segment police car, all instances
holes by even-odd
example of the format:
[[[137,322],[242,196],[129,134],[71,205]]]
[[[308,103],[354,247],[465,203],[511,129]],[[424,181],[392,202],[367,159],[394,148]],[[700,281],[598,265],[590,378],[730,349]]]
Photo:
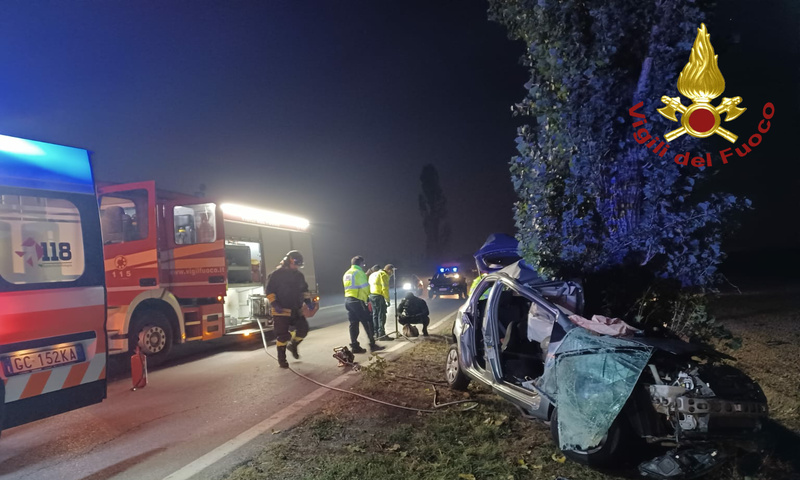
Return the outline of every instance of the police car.
[[[429,279],[428,294],[429,299],[444,295],[457,295],[462,299],[466,299],[468,288],[466,278],[457,266],[448,266],[450,267],[441,266],[437,271],[432,278]]]

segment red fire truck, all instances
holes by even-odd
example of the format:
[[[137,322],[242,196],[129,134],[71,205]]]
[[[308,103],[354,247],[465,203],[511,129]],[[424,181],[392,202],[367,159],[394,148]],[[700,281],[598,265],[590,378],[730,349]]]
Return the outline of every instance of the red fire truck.
[[[98,402],[106,397],[106,365],[107,349],[105,325],[106,313],[102,249],[98,209],[89,155],[86,150],[0,135],[0,381],[0,430]]]
[[[227,276],[221,211],[215,203],[189,196],[156,190],[155,181],[118,185],[106,185],[98,187],[108,300],[108,317],[107,324],[110,354],[128,352],[138,344],[153,363],[165,359],[174,343],[217,338],[225,333],[223,305]]]
[[[257,320],[269,328],[269,307],[264,292],[266,276],[290,249],[301,248],[306,258],[306,277],[309,284],[315,286],[311,240],[306,219],[233,204],[219,205],[206,199],[157,190],[154,181],[118,185],[105,185],[98,188],[108,294],[108,334],[111,354],[127,352],[139,345],[151,364],[166,359],[173,344],[218,338],[227,333],[250,333],[257,330]]]

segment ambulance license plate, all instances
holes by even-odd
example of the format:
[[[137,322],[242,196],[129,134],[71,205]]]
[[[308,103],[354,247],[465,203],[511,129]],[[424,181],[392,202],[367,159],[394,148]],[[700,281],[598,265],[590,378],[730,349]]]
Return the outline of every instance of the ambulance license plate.
[[[440,286],[439,291],[447,291],[450,290],[446,287],[441,287]]]
[[[55,367],[68,364],[82,362],[85,360],[85,356],[82,344],[68,344],[31,351],[16,352],[10,355],[2,357],[2,363],[6,375],[15,375],[37,370]]]

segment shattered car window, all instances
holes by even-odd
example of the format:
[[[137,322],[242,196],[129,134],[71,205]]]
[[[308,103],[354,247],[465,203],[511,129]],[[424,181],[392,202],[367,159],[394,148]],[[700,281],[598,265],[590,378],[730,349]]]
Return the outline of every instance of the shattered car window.
[[[558,409],[558,429],[561,450],[588,450],[599,445],[629,397],[652,353],[652,348],[617,338],[595,335],[576,327],[567,333],[557,351],[554,365],[546,370],[542,384],[543,390],[554,399]]]

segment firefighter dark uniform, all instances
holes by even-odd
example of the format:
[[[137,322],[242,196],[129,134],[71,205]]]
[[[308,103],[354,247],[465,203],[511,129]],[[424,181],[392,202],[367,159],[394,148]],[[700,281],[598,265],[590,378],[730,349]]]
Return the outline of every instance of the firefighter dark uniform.
[[[268,276],[266,294],[271,306],[273,315],[279,366],[283,368],[288,368],[288,363],[286,359],[286,349],[290,351],[295,359],[299,358],[297,347],[307,335],[309,329],[307,320],[303,314],[303,308],[304,302],[311,302],[311,297],[304,276],[297,268],[301,267],[303,262],[302,255],[296,251],[292,251],[287,254],[280,266]]]
[[[397,308],[400,316],[398,320],[401,325],[416,324],[422,324],[422,336],[428,336],[427,328],[430,322],[428,305],[424,300],[415,296],[413,292],[408,292]]]
[[[345,298],[345,306],[348,313],[351,348],[354,353],[366,353],[364,349],[358,343],[359,323],[362,325],[369,339],[371,352],[379,351],[385,348],[376,344],[372,326],[372,319],[366,304],[369,297],[369,286],[368,279],[363,270],[364,260],[362,256],[355,256],[351,261],[351,266],[343,276],[343,282]]]

